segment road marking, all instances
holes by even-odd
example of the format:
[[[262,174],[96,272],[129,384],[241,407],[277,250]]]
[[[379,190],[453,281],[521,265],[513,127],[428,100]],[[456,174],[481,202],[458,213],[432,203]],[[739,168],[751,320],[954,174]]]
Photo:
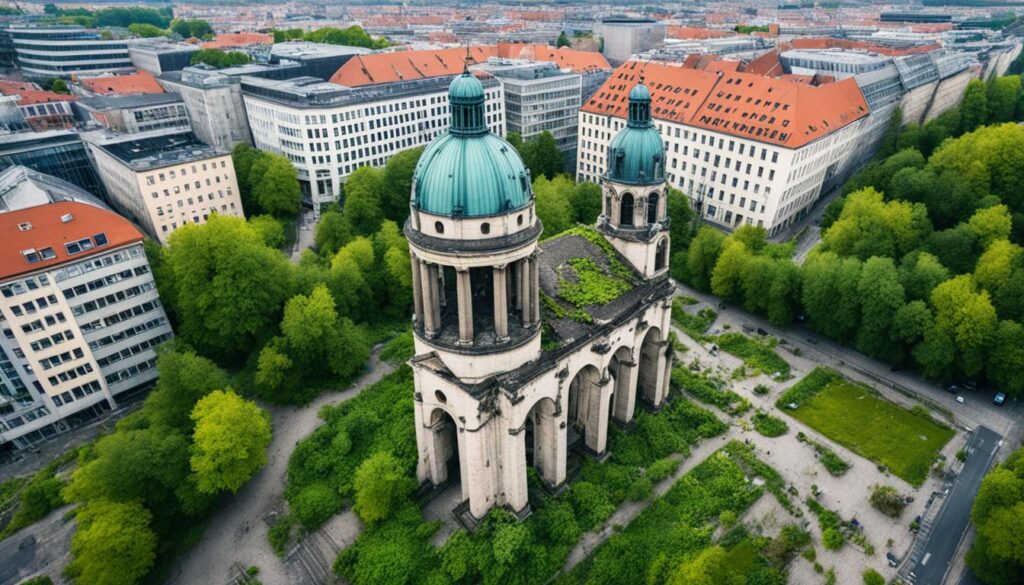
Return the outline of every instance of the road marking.
[[[922,561],[920,562],[920,566],[925,566],[929,560],[931,556],[931,553],[927,553],[924,557]]]

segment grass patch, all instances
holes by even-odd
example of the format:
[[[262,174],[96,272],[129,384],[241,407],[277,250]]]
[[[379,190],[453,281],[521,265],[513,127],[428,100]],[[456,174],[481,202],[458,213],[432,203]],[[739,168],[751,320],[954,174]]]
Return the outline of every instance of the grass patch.
[[[726,388],[726,383],[720,378],[693,371],[681,365],[675,365],[671,373],[671,382],[677,389],[682,390],[692,395],[702,402],[712,405],[732,416],[739,416],[750,410],[751,404],[744,398],[735,392]]]
[[[843,459],[827,446],[808,437],[802,432],[798,432],[797,437],[799,441],[806,443],[812,447],[818,455],[819,460],[831,475],[837,477],[842,475],[851,468],[851,464]]]
[[[954,431],[935,422],[930,418],[905,409],[878,396],[876,392],[866,386],[834,377],[821,387],[820,382],[826,378],[818,375],[814,384],[799,390],[801,399],[785,400],[800,384],[786,393],[780,401],[788,414],[864,457],[886,467],[895,475],[915,486],[921,486],[932,464],[942,447],[952,438]],[[794,410],[788,406],[791,402],[797,406]],[[812,386],[819,389],[813,391],[806,390]]]
[[[24,528],[43,518],[52,511],[66,503],[61,492],[67,484],[66,480],[57,477],[58,471],[75,460],[78,456],[79,450],[85,446],[66,451],[30,477],[17,477],[4,481],[0,486],[0,506],[4,514],[13,509],[10,519],[0,530],[0,540],[4,540]]]
[[[775,350],[778,340],[770,337],[764,340],[755,339],[741,333],[725,333],[712,338],[721,349],[742,359],[746,368],[768,375],[777,381],[783,381],[791,379],[790,366]]]
[[[381,350],[379,355],[380,359],[389,363],[397,365],[405,362],[413,357],[415,352],[412,330],[397,335],[387,342]]]
[[[563,278],[559,283],[558,296],[577,307],[606,304],[616,299],[631,288],[630,282],[617,276],[607,273],[590,258],[574,258],[567,261],[577,278],[576,282],[571,282]]]
[[[765,436],[772,438],[781,436],[787,433],[789,429],[788,424],[782,419],[769,415],[763,411],[759,411],[753,415],[751,420],[756,431]]]
[[[791,404],[798,405],[808,400],[833,381],[842,379],[842,375],[833,369],[825,367],[818,367],[809,374],[795,384],[782,394],[776,402],[777,408],[786,408]]]
[[[668,582],[682,564],[712,545],[711,536],[722,512],[739,513],[747,509],[763,495],[765,488],[752,483],[748,463],[750,457],[756,458],[747,446],[734,441],[695,467],[676,482],[664,496],[656,500],[625,528],[613,535],[595,551],[592,556],[555,582],[559,585],[600,583],[604,585],[630,585],[646,582]],[[776,583],[785,581],[784,570],[770,565],[756,549],[746,547],[741,540],[727,555],[736,562],[734,570],[743,572],[751,583]],[[641,576],[652,577],[649,581]]]
[[[705,308],[694,314],[689,313],[685,307],[687,303],[681,297],[676,297],[673,301],[673,305],[671,315],[672,322],[681,330],[696,341],[702,341],[707,339],[706,333],[717,317],[717,313],[712,308]]]

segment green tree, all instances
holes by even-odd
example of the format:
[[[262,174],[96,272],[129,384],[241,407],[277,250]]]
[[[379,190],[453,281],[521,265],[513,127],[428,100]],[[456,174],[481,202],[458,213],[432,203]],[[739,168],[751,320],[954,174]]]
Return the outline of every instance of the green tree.
[[[78,527],[71,542],[72,559],[66,571],[78,585],[134,585],[148,573],[156,557],[157,540],[149,525],[151,514],[137,502],[114,502],[99,500],[81,507],[76,515]]]
[[[197,401],[213,390],[225,387],[228,383],[228,375],[213,362],[186,349],[169,348],[159,352],[156,365],[159,373],[155,388],[146,398],[144,405],[144,413],[152,426],[175,429],[190,435],[192,430],[191,412]]]
[[[745,576],[736,571],[730,563],[728,554],[722,546],[715,545],[704,549],[692,559],[680,565],[669,581],[669,585],[743,585],[746,581]]]
[[[875,570],[869,568],[862,573],[863,583],[865,585],[886,585],[886,580],[882,575]]]
[[[378,452],[366,459],[357,469],[354,480],[355,500],[353,508],[363,521],[371,524],[388,518],[411,494],[415,488],[415,483],[402,462],[388,452]]]
[[[145,24],[135,23],[128,27],[130,32],[139,37],[144,38],[152,38],[164,36],[169,36],[169,32],[166,30],[150,24]]]
[[[996,240],[1004,240],[1010,237],[1012,221],[1009,209],[1004,204],[979,210],[971,217],[967,224],[968,228],[976,235],[982,247],[987,247]]]
[[[281,155],[270,153],[263,153],[252,165],[249,176],[252,198],[261,210],[277,217],[290,217],[299,212],[302,196],[298,181],[298,172],[289,160]]]
[[[702,291],[709,292],[712,286],[712,274],[725,243],[725,236],[716,229],[705,226],[698,230],[687,251],[686,264],[686,274],[689,278],[689,284]]]
[[[557,48],[565,47],[569,47],[571,44],[564,30],[560,32],[556,44]]]
[[[870,187],[848,195],[840,217],[824,234],[822,242],[825,248],[843,256],[855,256],[863,260],[875,256],[900,257],[918,247],[932,230],[924,205],[896,201],[884,202],[881,194]]]
[[[59,78],[55,78],[50,81],[49,86],[50,91],[57,93],[64,94],[69,94],[70,92],[66,81]]]
[[[322,214],[316,228],[314,239],[317,250],[325,257],[332,257],[346,244],[353,239],[353,231],[347,216],[338,210],[330,210]]]
[[[558,176],[553,179],[549,179],[544,176],[537,176],[533,183],[533,187],[537,217],[542,222],[545,234],[548,237],[556,235],[572,227],[575,216],[571,201],[574,186],[571,180],[565,176]]]
[[[251,63],[251,59],[246,53],[239,51],[234,51],[226,52],[219,49],[200,49],[192,54],[190,65],[206,64],[218,69],[248,64]]]
[[[250,179],[252,168],[256,161],[262,158],[263,153],[242,141],[232,149],[232,159],[244,211],[251,215],[256,213],[256,204],[252,196],[252,183]]]
[[[973,131],[987,122],[989,114],[986,86],[982,81],[975,79],[968,83],[960,106],[961,116],[961,134]]]
[[[977,536],[967,556],[967,562],[977,576],[986,583],[1001,585],[1009,585],[1021,582],[1024,577],[1024,559],[1015,543],[1020,541],[1020,528],[1024,523],[1024,450],[1018,449],[1001,465],[992,470],[982,481],[972,508],[972,518],[977,528]]]
[[[271,248],[280,249],[285,245],[285,238],[284,225],[271,215],[260,215],[249,218],[248,222],[261,236],[265,245]]]
[[[362,47],[373,49],[381,49],[390,45],[384,38],[374,39],[358,25],[353,25],[344,29],[332,27],[325,27],[309,32],[304,35],[305,40],[313,42],[331,44]]]
[[[355,235],[369,236],[378,230],[383,219],[382,201],[385,197],[385,174],[383,170],[368,166],[364,166],[357,169],[348,177],[344,187],[345,200],[344,205],[344,211]]]
[[[257,471],[267,462],[266,450],[271,441],[271,428],[269,415],[254,403],[242,399],[229,388],[225,391],[215,390],[200,400],[196,405],[191,416],[195,426],[190,465],[196,477],[196,485],[200,492],[212,494],[225,490],[234,493]]]
[[[207,39],[212,39],[214,36],[214,31],[211,25],[207,21],[199,19],[176,19],[169,24],[172,31],[186,39],[192,38]]]
[[[974,280],[977,285],[994,295],[1004,286],[1009,283],[1010,279],[1014,272],[1020,269],[1024,251],[1021,247],[1001,239],[992,242],[979,259],[974,272]]]
[[[860,299],[858,290],[861,277],[862,263],[855,258],[842,258],[832,252],[812,252],[805,261],[802,271],[802,302],[811,327],[828,336],[844,342],[852,341],[860,323]]]
[[[232,359],[248,353],[256,340],[268,334],[279,318],[283,304],[291,289],[291,269],[283,255],[265,245],[260,234],[240,218],[213,215],[205,225],[188,224],[171,233],[165,255],[167,264],[177,288],[175,304],[180,316],[179,335],[195,345]]]
[[[1014,121],[1018,99],[1021,89],[1021,79],[1019,75],[1008,75],[992,79],[988,84],[987,89],[988,124],[996,124]]]
[[[340,319],[335,307],[335,302],[325,285],[317,285],[310,295],[297,295],[288,301],[281,324],[281,328],[291,357],[300,367],[325,367],[338,378],[347,378],[359,371],[368,357],[369,349],[354,329],[354,325],[349,321]]]
[[[590,182],[584,182],[576,184],[571,194],[571,206],[574,212],[574,222],[586,225],[594,225],[602,209],[602,193],[600,185]]]
[[[743,275],[745,267],[751,256],[743,242],[732,238],[728,238],[716,263],[711,278],[711,292],[729,302],[737,302],[741,301]]]
[[[965,184],[959,188],[967,189],[979,199],[989,194],[997,196],[1012,212],[1024,211],[1024,127],[1015,123],[980,128],[953,140],[948,140],[932,154],[928,164],[944,180],[961,181]]]
[[[932,325],[932,315],[926,303],[921,300],[913,300],[898,309],[893,319],[892,330],[893,337],[903,344],[904,349],[911,351],[923,340],[925,334]],[[894,361],[901,356],[893,356]]]
[[[906,499],[895,487],[887,485],[876,485],[872,486],[869,500],[872,506],[886,515],[894,518],[898,518],[906,506]]]
[[[857,349],[872,356],[898,359],[899,347],[891,335],[894,316],[905,303],[904,290],[900,282],[898,269],[890,258],[872,257],[864,263],[857,289],[861,302],[861,322],[857,333],[856,344]]]
[[[929,236],[925,243],[925,250],[937,257],[943,266],[948,267],[951,272],[959,274],[971,272],[974,268],[981,252],[981,248],[976,235],[967,225],[962,224],[957,227],[935,232]]]
[[[987,291],[978,292],[970,276],[962,275],[940,284],[932,292],[931,302],[935,310],[935,327],[946,334],[955,343],[958,368],[968,376],[974,376],[981,372],[985,355],[997,325],[997,316]]]
[[[550,180],[565,171],[564,158],[552,134],[546,130],[526,141],[518,148],[525,164],[530,171],[532,178],[537,179],[543,176]]]
[[[1012,396],[1024,396],[1024,381],[1019,373],[1024,370],[1024,325],[1014,321],[1004,320],[999,322],[991,343],[991,348],[987,356],[986,369],[986,376],[1001,390]]]
[[[383,217],[395,221],[400,227],[404,225],[409,213],[413,174],[423,151],[423,147],[418,147],[400,152],[389,159],[384,169],[383,186],[381,205]]]
[[[908,298],[912,300],[917,299],[924,300],[929,299],[932,291],[937,285],[950,277],[950,271],[944,267],[934,255],[921,251],[916,251],[904,257],[901,268],[901,282]]]

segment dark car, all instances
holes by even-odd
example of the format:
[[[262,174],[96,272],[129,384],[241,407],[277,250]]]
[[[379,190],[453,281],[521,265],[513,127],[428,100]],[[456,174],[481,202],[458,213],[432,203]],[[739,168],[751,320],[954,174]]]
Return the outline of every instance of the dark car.
[[[960,387],[956,384],[950,384],[946,386],[945,390],[953,394],[957,394],[960,390]]]
[[[760,327],[756,329],[757,334],[760,335],[765,336],[763,335],[768,335],[768,332],[762,328],[761,329]]]
[[[1006,395],[1002,392],[1000,392],[995,395],[993,402],[994,404],[1000,407],[1004,405],[1006,400]]]

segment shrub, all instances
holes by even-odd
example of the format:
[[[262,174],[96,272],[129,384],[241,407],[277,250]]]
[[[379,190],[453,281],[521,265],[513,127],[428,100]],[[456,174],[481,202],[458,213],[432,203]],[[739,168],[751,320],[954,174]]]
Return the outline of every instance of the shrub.
[[[769,376],[778,381],[786,380],[791,377],[790,366],[775,350],[777,342],[773,337],[766,340],[754,339],[742,333],[735,332],[719,335],[713,339],[721,349],[742,359],[746,366]]]
[[[572,486],[571,493],[571,498],[581,529],[589,530],[601,524],[614,513],[615,507],[609,500],[604,490],[591,482],[581,481]]]
[[[706,332],[717,317],[717,313],[713,310],[709,308],[702,309],[695,314],[690,314],[685,308],[686,303],[681,298],[676,298],[673,302],[673,306],[671,316],[673,323],[682,331],[695,340],[702,341],[706,339]]]
[[[672,369],[671,376],[671,381],[678,389],[683,390],[691,394],[699,400],[717,407],[728,414],[735,416],[741,415],[751,408],[750,402],[733,391],[724,388],[725,382],[718,378],[693,372],[681,366],[677,366]]]
[[[761,410],[753,415],[752,420],[755,430],[766,437],[777,437],[783,435],[788,432],[788,425],[784,420],[767,414]]]
[[[365,523],[371,523],[386,519],[396,508],[400,507],[416,487],[414,479],[406,475],[403,463],[390,453],[378,452],[362,462],[357,470],[354,482],[355,502],[353,508]]]
[[[681,463],[678,459],[669,458],[665,457],[656,461],[647,468],[646,475],[651,481],[656,483],[668,478],[678,469]]]
[[[724,527],[730,527],[737,521],[737,517],[736,513],[730,510],[723,510],[719,515],[719,524]]]
[[[315,528],[324,522],[338,510],[342,503],[341,494],[324,483],[314,483],[303,488],[291,501],[291,510],[297,520],[308,529]]]
[[[296,522],[294,516],[288,515],[278,517],[270,527],[268,531],[268,538],[273,549],[280,557],[284,554],[286,546],[290,538],[292,529]]]
[[[843,545],[845,540],[843,535],[837,528],[828,528],[822,532],[822,542],[824,547],[828,550],[839,550]]]
[[[965,449],[962,448],[956,452],[956,457],[960,462],[964,462],[967,458],[967,454]]]
[[[869,568],[862,573],[862,576],[864,585],[885,585],[886,582],[883,576],[873,569]]]
[[[649,477],[639,477],[631,483],[627,491],[626,497],[631,501],[643,501],[649,498],[653,493],[653,484]]]
[[[872,506],[884,514],[894,518],[898,518],[906,505],[906,501],[903,495],[899,493],[895,487],[886,485],[881,485],[875,484],[872,488],[869,500]]]
[[[767,395],[770,391],[769,387],[763,384],[758,384],[753,388],[753,392],[758,395]]]
[[[379,355],[380,359],[396,365],[404,362],[413,357],[414,353],[414,344],[411,330],[396,336],[385,344]]]

